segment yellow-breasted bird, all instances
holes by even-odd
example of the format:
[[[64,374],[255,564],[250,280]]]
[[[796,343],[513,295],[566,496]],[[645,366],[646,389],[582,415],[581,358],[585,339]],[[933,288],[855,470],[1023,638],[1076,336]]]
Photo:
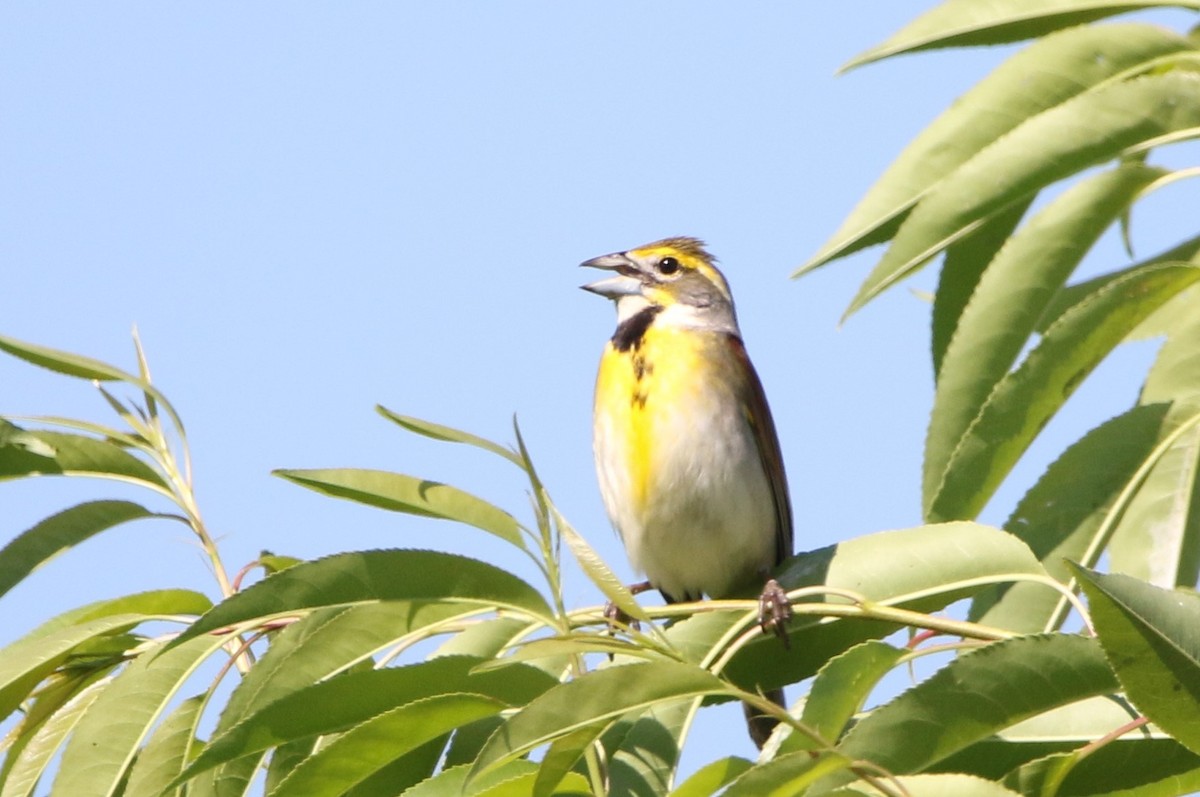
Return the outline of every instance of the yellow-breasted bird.
[[[743,345],[729,285],[700,240],[678,236],[587,261],[582,266],[614,271],[615,275],[582,287],[616,302],[618,325],[602,356],[595,391],[594,418],[594,455],[603,502],[633,565],[670,602],[729,597],[766,583],[760,605],[760,623],[779,632],[790,613],[785,594],[769,573],[793,551],[792,517],[780,447],[764,391]],[[775,722],[752,715],[747,706],[752,736],[760,748]],[[769,695],[782,705],[781,689]]]

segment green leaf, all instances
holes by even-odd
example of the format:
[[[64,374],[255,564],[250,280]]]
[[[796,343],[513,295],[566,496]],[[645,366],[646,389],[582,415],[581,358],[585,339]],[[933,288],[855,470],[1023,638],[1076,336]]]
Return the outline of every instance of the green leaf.
[[[339,554],[300,564],[273,575],[226,599],[188,628],[177,642],[227,627],[271,617],[342,605],[353,605],[390,601],[442,601],[481,607],[504,607],[551,622],[552,613],[539,593],[524,581],[505,571],[474,559],[440,552],[411,550],[379,550]]]
[[[134,763],[122,797],[162,797],[168,786],[180,773],[198,746],[195,739],[197,726],[206,701],[206,695],[197,695],[183,701],[162,723],[154,732]]]
[[[1138,479],[1139,468],[1144,468],[1161,440],[1172,430],[1166,422],[1168,406],[1160,404],[1136,407],[1098,426],[1066,450],[1047,470],[1021,500],[1003,527],[1028,544],[1050,576],[1064,583],[1071,577],[1064,559],[1081,560],[1112,513],[1118,496]],[[1043,630],[1058,605],[1060,594],[1042,584],[1021,582],[989,588],[975,597],[969,616],[974,621],[1023,633]]]
[[[1057,753],[1022,765],[1004,778],[1004,783],[1022,794],[1054,793],[1057,797],[1169,797],[1193,793],[1200,788],[1200,758],[1171,739],[1114,742],[1087,751],[1085,756],[1082,750]]]
[[[607,720],[590,726],[586,726],[558,738],[550,744],[540,763],[531,797],[551,797],[557,787],[583,757],[587,751],[611,726],[612,722]]]
[[[682,699],[660,702],[643,711],[636,710],[620,718],[605,735],[603,744],[610,760],[609,777],[610,792],[618,794],[663,794],[668,789],[679,763],[681,749],[696,706],[696,700]]]
[[[1018,368],[999,382],[950,457],[938,487],[926,494],[925,513],[930,520],[969,518],[978,513],[1048,420],[1101,361],[1137,324],[1179,291],[1200,279],[1200,267],[1185,265],[1153,265],[1105,285],[1088,299],[1077,304],[1054,324]]]
[[[445,657],[410,666],[348,673],[304,688],[297,689],[270,703],[219,735],[215,736],[184,773],[183,780],[218,765],[292,741],[344,731],[394,708],[431,697],[453,693],[481,695],[508,705],[523,705],[556,684],[554,679],[535,668],[517,664],[498,670],[473,671],[480,659],[466,657]]]
[[[891,238],[911,209],[932,189],[987,147],[1026,121],[1124,73],[1145,69],[1159,60],[1196,49],[1186,38],[1157,26],[1142,24],[1120,24],[1103,26],[1083,26],[1048,35],[1011,57],[955,102],[911,142],[861,200],[830,240],[794,276],[807,272],[831,260]]]
[[[1044,310],[1095,241],[1144,190],[1167,172],[1132,162],[1101,173],[1075,185],[1036,214],[1002,248],[983,273],[959,319],[938,374],[936,394],[925,445],[923,484],[925,500],[929,502],[951,457],[995,387],[1009,371],[1029,341]]]
[[[0,349],[30,363],[64,375],[103,382],[110,381],[121,381],[140,386],[145,385],[141,379],[120,369],[98,360],[22,341],[5,336],[0,336]]]
[[[28,575],[55,556],[97,534],[122,523],[141,518],[162,517],[137,504],[125,501],[102,500],[84,503],[63,511],[44,520],[11,540],[0,552],[0,595],[4,594]]]
[[[1200,752],[1200,594],[1160,589],[1127,576],[1117,574],[1105,575],[1077,566],[1076,573],[1088,597],[1093,619],[1100,642],[1130,700],[1153,721],[1194,752]]]
[[[512,516],[495,506],[457,488],[437,482],[385,471],[346,468],[315,470],[275,470],[274,474],[320,493],[406,514],[457,521],[488,532],[525,550],[520,524]]]
[[[777,579],[788,590],[822,584],[854,591],[874,603],[933,613],[986,587],[988,579],[1007,580],[1018,574],[1044,575],[1044,570],[1024,543],[998,529],[962,521],[866,535],[789,559],[781,568]],[[829,622],[812,615],[798,614],[789,625],[790,647],[784,650],[775,637],[762,637],[742,647],[725,668],[724,675],[747,690],[765,690],[796,682],[814,674],[831,658],[865,640],[884,637],[899,626],[877,620],[841,619]],[[692,660],[701,661],[718,645],[738,618],[733,614],[704,612],[670,626],[665,635]],[[845,599],[830,597],[827,602],[846,604]]]
[[[1018,202],[987,220],[972,234],[950,245],[947,249],[933,303],[931,341],[935,379],[939,378],[946,351],[963,313],[985,270],[1016,228],[1032,203],[1034,196],[1024,201]]]
[[[839,754],[827,754],[815,758],[808,750],[781,755],[767,762],[754,766],[736,779],[724,793],[722,797],[789,797],[806,793],[812,785],[822,778],[846,769],[855,762]]]
[[[439,694],[388,710],[346,731],[299,764],[272,793],[272,797],[338,797],[405,753],[460,726],[481,718],[499,713],[506,706],[502,701],[476,694]]]
[[[838,748],[851,759],[865,759],[895,774],[917,773],[956,752],[1026,718],[1073,701],[1115,690],[1118,685],[1095,639],[1064,635],[1042,635],[1019,637],[994,643],[961,656],[930,677],[871,713],[852,728]]]
[[[5,760],[5,771],[0,790],[0,797],[32,797],[42,777],[46,774],[65,740],[78,724],[112,679],[104,678],[88,685],[38,727],[24,745],[11,747]]]
[[[285,628],[274,637],[269,648],[233,691],[213,732],[214,739],[244,719],[277,700],[347,670],[400,639],[425,632],[432,626],[474,610],[464,604],[387,602],[319,610]],[[261,755],[248,755],[213,770],[192,783],[190,797],[243,795],[259,765]]]
[[[179,619],[173,615],[204,606],[208,600],[197,593],[179,590],[165,590],[101,602],[56,617],[0,651],[0,717],[7,717],[40,682],[68,659],[76,649],[90,642],[120,635],[142,623],[152,620]]]
[[[632,592],[621,580],[577,531],[555,509],[553,513],[563,538],[574,555],[581,568],[593,583],[616,608],[634,620],[648,622],[649,618],[634,597]]]
[[[618,666],[596,671],[550,689],[507,720],[491,738],[475,762],[472,777],[555,739],[602,721],[678,699],[731,693],[731,687],[712,673],[693,665],[674,662],[656,662]]]
[[[381,405],[377,405],[376,409],[381,415],[408,430],[433,439],[470,445],[500,456],[524,470],[525,465],[520,456],[507,448],[484,438],[450,427],[409,416],[396,413]]]
[[[0,480],[40,475],[84,475],[115,479],[150,487],[160,491],[169,491],[167,484],[159,474],[142,460],[112,442],[79,435],[47,431],[24,431],[19,445],[0,444]],[[32,447],[33,440],[42,447],[36,449]]]
[[[1200,8],[1194,0],[1011,0],[981,3],[976,0],[947,0],[922,14],[884,42],[858,55],[841,69],[846,70],[899,54],[935,48],[1004,44],[1029,38],[1045,38],[1054,31],[1079,25],[1139,8],[1182,7]]]
[[[729,783],[752,767],[754,762],[735,756],[718,759],[702,767],[670,793],[669,797],[710,797]]]
[[[59,771],[50,797],[110,797],[117,793],[137,752],[172,698],[191,674],[214,652],[220,648],[222,639],[202,638],[168,650],[146,651],[131,663],[98,698],[76,728],[64,751]]]
[[[928,774],[899,777],[891,785],[898,785],[904,789],[903,793],[909,797],[1019,797],[1020,793],[1012,791],[992,781],[964,774]],[[884,793],[859,782],[850,789],[831,792],[827,797],[839,797],[843,795],[865,795],[865,797],[873,797]]]
[[[850,315],[887,288],[917,270],[953,242],[967,236],[992,217],[1047,186],[1092,166],[1166,142],[1200,136],[1200,75],[1176,71],[1104,85],[1033,117],[979,152],[930,191],[903,222],[883,257],[862,285],[844,315]]]
[[[836,743],[883,676],[892,670],[906,651],[877,640],[869,640],[831,659],[819,672],[813,683],[800,721],[832,744]],[[781,752],[816,749],[815,741],[803,734],[791,733],[779,748]]]

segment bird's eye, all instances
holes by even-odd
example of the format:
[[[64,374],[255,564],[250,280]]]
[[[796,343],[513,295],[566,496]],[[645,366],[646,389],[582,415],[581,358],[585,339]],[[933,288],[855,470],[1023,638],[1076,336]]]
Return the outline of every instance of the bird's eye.
[[[657,270],[664,275],[668,275],[676,273],[680,269],[680,264],[676,258],[667,256],[661,259],[657,265]]]

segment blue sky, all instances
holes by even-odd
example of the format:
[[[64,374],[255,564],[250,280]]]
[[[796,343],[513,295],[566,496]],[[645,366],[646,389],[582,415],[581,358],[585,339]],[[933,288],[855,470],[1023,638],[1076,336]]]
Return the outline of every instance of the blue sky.
[[[610,305],[580,290],[582,260],[673,234],[706,238],[732,283],[746,341],[770,397],[787,460],[800,550],[919,521],[919,462],[931,392],[927,305],[902,286],[838,328],[839,316],[878,252],[871,251],[793,282],[788,273],[812,254],[908,140],[1010,50],[1002,48],[909,56],[835,77],[837,66],[891,33],[930,3],[660,3],[48,4],[15,1],[0,8],[0,333],[134,367],[130,328],[139,328],[156,381],[183,414],[192,443],[199,503],[233,571],[264,549],[307,558],[350,549],[409,546],[466,552],[533,576],[500,543],[448,524],[412,519],[322,498],[268,475],[278,467],[379,467],[447,481],[523,513],[523,486],[504,464],[470,450],[416,439],[373,413],[375,403],[509,443],[514,412],[559,508],[621,573],[633,578],[599,504],[590,451],[590,391],[599,354],[615,320]],[[176,525],[147,522],[116,530],[49,564],[0,601],[0,643],[9,641],[55,613],[101,598],[168,585],[214,589],[198,550]],[[1067,441],[1131,403],[1152,346],[1123,349],[1077,396],[1078,417],[1052,425],[1016,478],[1026,485]],[[0,413],[70,415],[108,421],[108,410],[90,386],[0,357]],[[48,479],[0,484],[0,537],[9,537],[59,509],[94,496],[148,498],[109,485]],[[594,604],[598,595],[577,575],[567,590],[572,605]],[[1020,490],[1000,494],[988,519],[1001,522]],[[1165,241],[1143,240],[1135,219],[1135,241],[1147,255]],[[907,285],[932,288],[932,270]]]

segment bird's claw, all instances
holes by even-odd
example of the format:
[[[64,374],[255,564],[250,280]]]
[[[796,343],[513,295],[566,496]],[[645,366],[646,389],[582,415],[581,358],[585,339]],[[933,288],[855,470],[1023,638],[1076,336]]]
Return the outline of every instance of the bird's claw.
[[[789,599],[786,592],[775,579],[771,578],[766,583],[759,599],[758,621],[763,633],[773,633],[781,639],[786,647],[790,647],[787,626],[792,617],[792,612]]]
[[[614,603],[610,601],[604,605],[603,615],[608,625],[610,635],[615,635],[618,626],[624,626],[636,631],[640,629],[640,623],[634,618],[621,609]]]

